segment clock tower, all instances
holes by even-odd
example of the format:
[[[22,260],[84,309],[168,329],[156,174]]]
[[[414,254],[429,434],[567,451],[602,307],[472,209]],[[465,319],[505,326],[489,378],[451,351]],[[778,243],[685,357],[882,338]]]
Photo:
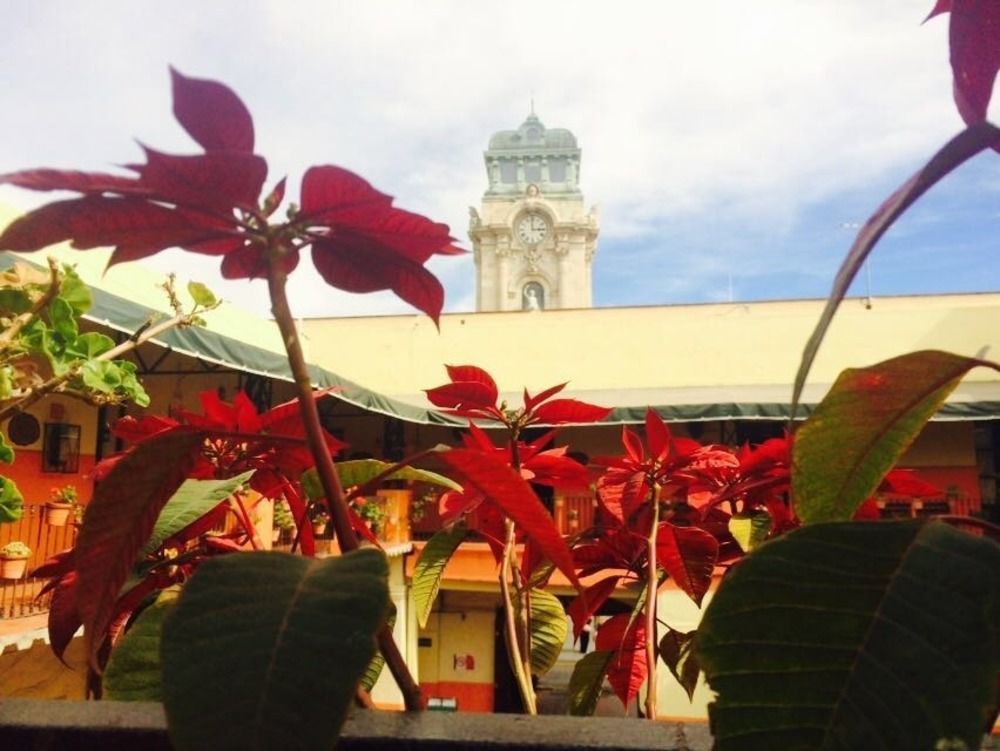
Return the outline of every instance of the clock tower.
[[[592,306],[591,268],[598,232],[597,209],[585,210],[579,183],[581,151],[573,134],[564,128],[546,129],[533,111],[517,130],[499,131],[492,136],[484,156],[488,182],[479,211],[471,206],[469,234],[472,242],[476,271],[476,303],[478,311],[493,311],[586,308]]]

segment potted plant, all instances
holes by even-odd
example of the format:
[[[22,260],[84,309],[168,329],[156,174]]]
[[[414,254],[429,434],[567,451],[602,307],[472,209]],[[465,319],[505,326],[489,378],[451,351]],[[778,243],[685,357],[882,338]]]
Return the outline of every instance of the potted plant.
[[[372,497],[362,497],[356,500],[355,509],[358,515],[365,523],[374,535],[379,536],[382,531],[386,516],[386,512],[379,497],[376,496]]]
[[[311,509],[310,517],[314,535],[318,537],[323,536],[326,532],[330,516],[322,507],[316,505]]]
[[[45,522],[51,526],[60,527],[66,525],[72,511],[75,521],[79,521],[82,509],[79,504],[77,491],[74,485],[67,485],[61,488],[52,488],[50,498],[45,505]]]
[[[274,509],[272,541],[276,545],[280,540],[283,532],[293,529],[295,525],[293,517],[290,510],[286,504],[282,502],[276,502]]]
[[[19,579],[23,577],[27,566],[27,562],[32,550],[24,543],[20,541],[13,541],[0,548],[0,577],[7,579]]]

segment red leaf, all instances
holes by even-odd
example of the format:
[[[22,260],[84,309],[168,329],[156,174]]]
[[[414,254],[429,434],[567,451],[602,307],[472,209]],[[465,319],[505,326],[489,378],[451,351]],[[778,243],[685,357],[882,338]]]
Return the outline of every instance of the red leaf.
[[[77,606],[76,595],[78,576],[75,571],[71,571],[58,582],[53,591],[49,607],[48,622],[49,641],[53,653],[61,660],[70,642],[82,623]]]
[[[182,426],[153,436],[137,445],[120,459],[109,474],[96,487],[80,532],[76,549],[76,566],[79,577],[77,604],[85,629],[90,663],[97,671],[96,655],[112,616],[119,591],[135,559],[148,539],[161,509],[184,480],[194,464],[205,434]]]
[[[242,101],[230,88],[212,80],[189,78],[170,67],[173,93],[173,111],[177,120],[193,139],[207,151],[225,151],[252,152],[254,147],[254,128],[251,115]]]
[[[236,393],[233,403],[233,409],[235,414],[237,431],[249,433],[256,433],[262,430],[262,422],[257,413],[256,407],[244,391],[241,390]]]
[[[920,478],[913,470],[899,469],[893,469],[888,472],[878,487],[878,491],[910,496],[915,498],[939,496],[943,494],[942,490],[930,483]]]
[[[33,578],[58,578],[63,576],[74,569],[73,549],[68,549],[57,553],[45,561],[31,572],[30,576]]]
[[[645,451],[641,440],[638,435],[627,427],[623,425],[622,432],[622,442],[628,456],[632,461],[638,464],[643,463],[645,456]]]
[[[574,640],[578,638],[582,632],[586,621],[596,613],[613,593],[621,577],[619,574],[607,577],[588,587],[571,602],[566,612],[571,618],[574,625],[573,632]]]
[[[192,225],[189,218],[171,209],[133,197],[107,197],[90,196],[51,203],[29,212],[10,223],[0,237],[0,249],[20,251],[33,251],[68,240],[75,249],[116,246],[113,263],[147,256],[169,247],[179,246],[221,236],[219,230]]]
[[[638,695],[639,690],[647,675],[647,661],[644,641],[645,637],[645,629],[641,619],[635,619],[629,629],[630,614],[624,613],[614,616],[599,627],[594,644],[597,650],[615,652],[608,665],[608,680],[616,694],[625,706]]]
[[[457,474],[467,490],[474,489],[499,506],[537,545],[540,550],[576,587],[580,587],[569,550],[550,516],[528,484],[501,459],[488,453],[464,449],[454,449],[440,455],[441,460]]]
[[[524,395],[524,402],[525,410],[529,412],[537,406],[563,390],[569,384],[563,383],[544,390],[532,398],[525,388]]]
[[[445,408],[478,409],[490,409],[494,407],[497,397],[496,392],[483,383],[469,381],[465,382],[450,383],[431,389],[425,390],[428,400],[436,406]]]
[[[531,481],[539,484],[566,489],[587,489],[590,485],[590,475],[586,467],[573,459],[562,455],[561,451],[555,450],[550,452],[542,452],[531,457],[522,463],[522,470],[527,470],[532,474]]]
[[[908,180],[883,203],[861,228],[848,254],[837,273],[828,301],[815,328],[806,345],[794,383],[792,412],[794,416],[807,376],[827,330],[842,299],[873,247],[900,215],[929,189],[954,169],[985,149],[1000,147],[1000,130],[986,121],[971,126],[952,139],[917,173]]]
[[[493,396],[487,400],[489,406],[493,406],[497,402],[498,396],[498,388],[496,383],[492,376],[486,371],[478,367],[471,365],[463,365],[457,366],[449,365],[445,365],[449,378],[453,383],[466,382],[473,382],[481,384],[486,387]]]
[[[115,436],[131,443],[135,443],[143,440],[154,434],[177,427],[178,422],[172,419],[155,415],[148,415],[138,418],[127,416],[116,421],[112,427],[112,434]]]
[[[389,209],[393,198],[375,189],[365,180],[354,173],[339,167],[326,165],[310,167],[304,174],[301,186],[301,210],[300,217],[304,222],[325,224],[342,219],[349,220],[364,216],[374,208]]]
[[[241,246],[226,253],[221,265],[221,272],[224,279],[243,279],[266,278],[268,269],[265,251],[258,245],[244,245],[240,240]],[[291,250],[280,257],[280,266],[286,274],[293,273],[299,262],[299,251]]]
[[[715,537],[706,531],[693,527],[682,527],[664,521],[657,530],[657,560],[682,590],[700,607],[703,597],[711,585],[713,570],[718,558],[719,544]]]
[[[346,233],[337,233],[336,239],[316,240],[312,247],[313,262],[326,283],[348,292],[363,293],[390,289],[404,301],[426,314],[437,323],[444,301],[444,291],[438,279],[421,265],[384,246],[374,244],[366,236]]]
[[[186,156],[169,155],[144,146],[147,163],[131,167],[140,174],[141,183],[155,195],[173,203],[226,210],[234,206],[255,208],[267,174],[267,166],[264,159],[253,154],[236,152],[211,152],[206,154]]]
[[[594,422],[604,419],[611,412],[611,408],[605,408],[589,404],[573,399],[556,399],[540,405],[532,414],[532,422],[552,425],[557,424],[572,423],[577,424]]]
[[[622,523],[631,517],[640,506],[649,500],[649,489],[644,472],[627,469],[621,469],[611,468],[598,479],[597,486],[599,500],[605,509]]]
[[[949,27],[950,59],[953,72],[953,92],[956,105],[964,121],[969,125],[985,120],[1000,62],[1000,5],[994,0],[938,0],[928,18],[947,12],[951,13]]]
[[[648,407],[645,419],[646,437],[652,460],[659,462],[664,461],[670,454],[672,438],[669,428],[657,412]]]
[[[43,168],[0,175],[0,183],[10,184],[26,189],[41,191],[66,190],[89,194],[113,193],[141,195],[148,195],[151,190],[134,178],[101,173],[89,173],[77,171],[48,169]]]

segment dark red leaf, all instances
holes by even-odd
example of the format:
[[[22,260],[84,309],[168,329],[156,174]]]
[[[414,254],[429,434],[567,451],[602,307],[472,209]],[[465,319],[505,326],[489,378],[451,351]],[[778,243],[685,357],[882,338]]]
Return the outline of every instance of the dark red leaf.
[[[264,159],[253,154],[237,152],[211,152],[206,154],[185,156],[171,155],[144,147],[147,163],[131,167],[140,174],[140,182],[156,196],[177,204],[226,210],[234,206],[255,208],[267,174],[267,166]]]
[[[573,399],[556,399],[542,404],[535,409],[532,415],[532,422],[552,425],[570,423],[579,424],[595,422],[604,419],[611,412],[610,408],[605,408],[589,404]]]
[[[578,638],[582,632],[586,621],[596,613],[613,593],[618,583],[622,577],[618,574],[604,578],[588,587],[572,601],[566,611],[572,620],[574,640]]]
[[[949,27],[950,59],[953,72],[953,92],[956,105],[964,121],[970,125],[985,119],[1000,64],[1000,4],[992,0],[939,0],[927,18],[946,12],[951,12]]]
[[[608,680],[619,699],[627,706],[630,701],[636,697],[647,675],[647,661],[644,641],[645,637],[645,629],[641,619],[636,618],[629,629],[630,614],[624,613],[613,616],[599,627],[595,640],[596,650],[616,652],[608,663]]]
[[[75,554],[79,583],[77,590],[77,606],[84,624],[90,664],[97,670],[96,655],[113,613],[118,594],[135,559],[148,539],[161,509],[184,480],[193,465],[204,440],[204,433],[183,426],[153,436],[137,445],[120,460],[96,488],[79,535]]]
[[[31,578],[60,578],[74,569],[73,549],[68,549],[57,553],[45,561],[30,573]]]
[[[439,455],[441,460],[453,470],[468,491],[473,489],[499,506],[538,547],[541,552],[576,586],[580,587],[569,550],[550,516],[528,484],[500,458],[484,452],[462,449],[454,449]]]
[[[11,222],[0,236],[0,250],[33,251],[64,241],[70,241],[73,247],[81,249],[116,246],[112,263],[144,257],[165,249],[219,236],[219,231],[192,225],[188,218],[171,209],[138,198],[89,196],[50,203],[30,212]]]
[[[223,259],[221,266],[222,276],[227,279],[243,279],[266,278],[268,271],[268,266],[264,250],[257,244],[243,245],[241,240],[241,247],[229,251]],[[299,264],[300,255],[297,250],[291,250],[281,256],[279,264],[286,274],[291,274]]]
[[[522,472],[526,471],[531,474],[530,481],[540,484],[569,490],[576,489],[588,489],[590,485],[590,475],[586,467],[575,460],[563,455],[561,451],[552,451],[537,454],[524,461],[522,465]]]
[[[876,243],[901,214],[928,190],[954,169],[983,150],[1000,146],[1000,130],[986,121],[971,126],[952,139],[917,173],[908,180],[883,203],[861,228],[848,254],[837,273],[832,290],[819,320],[806,345],[795,380],[793,395],[793,417],[808,374],[827,330],[839,305],[855,276]]]
[[[87,173],[78,171],[47,169],[42,168],[0,175],[0,183],[8,184],[27,189],[41,191],[65,190],[89,194],[113,193],[139,195],[147,195],[151,190],[134,178],[101,173]]]
[[[328,284],[348,292],[365,293],[383,290],[391,290],[404,301],[426,314],[437,323],[444,301],[444,291],[438,279],[420,264],[382,245],[373,244],[367,237],[358,234],[338,233],[335,239],[318,240],[313,243],[312,254],[314,265]]]
[[[262,430],[263,425],[261,420],[257,413],[256,407],[244,391],[239,390],[234,397],[233,408],[235,414],[236,428],[239,432],[252,433],[256,433]]]
[[[365,180],[354,173],[339,167],[327,165],[310,167],[304,174],[301,187],[301,209],[300,218],[306,223],[327,224],[341,220],[356,220],[360,217],[368,216],[373,208],[381,210],[390,208],[393,198],[378,191]]]
[[[82,624],[76,601],[76,593],[78,581],[78,574],[72,570],[59,580],[52,593],[47,621],[50,645],[53,652],[61,661],[66,649],[77,631]]]
[[[251,115],[242,101],[230,88],[216,81],[186,77],[175,69],[170,68],[173,96],[173,111],[177,120],[193,139],[207,151],[225,151],[252,152],[254,147],[254,128]]]
[[[712,575],[718,558],[719,544],[714,535],[695,527],[682,527],[664,521],[657,530],[657,561],[680,588],[699,606],[712,581]]]

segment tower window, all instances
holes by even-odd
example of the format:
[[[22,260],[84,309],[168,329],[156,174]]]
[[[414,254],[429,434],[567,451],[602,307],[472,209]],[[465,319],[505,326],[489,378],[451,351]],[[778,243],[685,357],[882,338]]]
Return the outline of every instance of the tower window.
[[[500,162],[501,181],[504,183],[513,184],[517,182],[517,166],[513,161],[505,160]]]
[[[525,161],[525,180],[529,183],[537,183],[541,181],[541,165],[537,160]]]
[[[565,182],[566,178],[566,162],[565,158],[559,157],[549,158],[549,176],[550,182],[557,183]]]

